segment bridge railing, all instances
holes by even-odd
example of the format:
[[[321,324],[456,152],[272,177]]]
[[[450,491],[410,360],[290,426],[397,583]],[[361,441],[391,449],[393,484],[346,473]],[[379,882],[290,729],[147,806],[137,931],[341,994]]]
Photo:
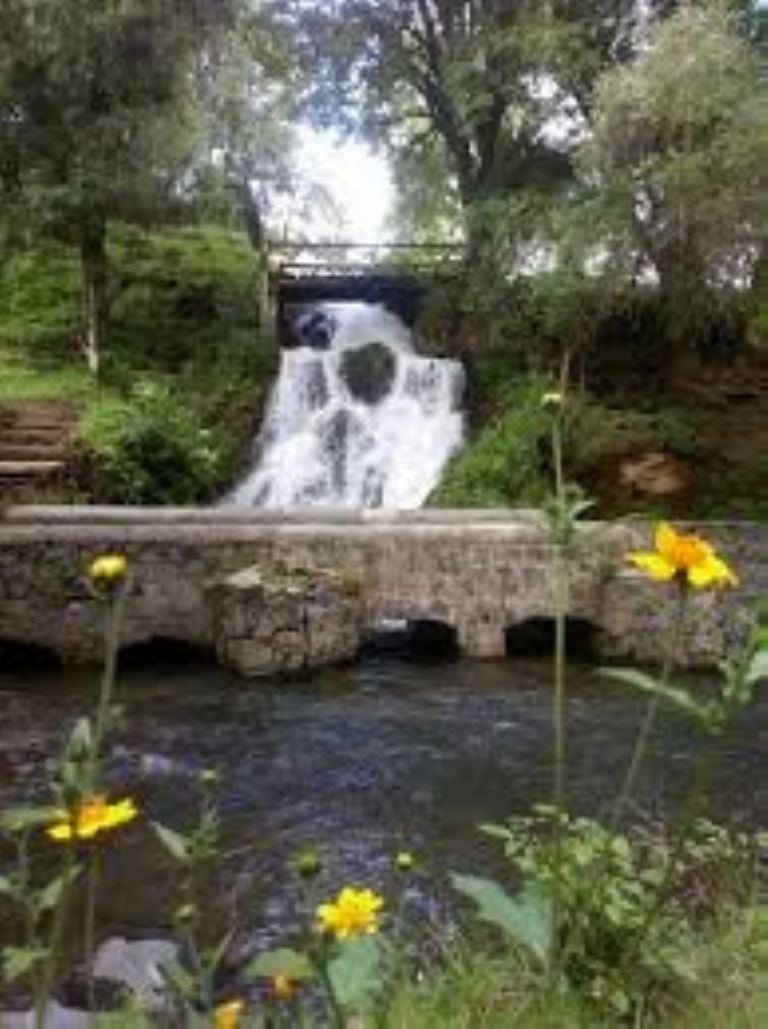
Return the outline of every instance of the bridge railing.
[[[294,241],[270,246],[270,265],[272,278],[278,279],[283,276],[288,278],[315,277],[322,275],[337,276],[349,276],[369,274],[374,271],[384,273],[390,269],[396,272],[426,270],[459,263],[464,255],[464,245],[453,243],[432,243],[418,244],[403,242],[373,243],[342,242],[324,243],[305,243]]]

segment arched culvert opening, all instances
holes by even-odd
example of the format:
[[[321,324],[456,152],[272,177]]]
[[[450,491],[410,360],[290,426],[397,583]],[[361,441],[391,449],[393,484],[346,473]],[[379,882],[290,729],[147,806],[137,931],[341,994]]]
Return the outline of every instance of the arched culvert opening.
[[[7,673],[22,673],[55,670],[61,669],[62,664],[61,658],[55,651],[43,646],[11,639],[0,639],[0,674]]]
[[[120,667],[125,669],[136,668],[175,669],[203,664],[215,664],[215,654],[213,648],[199,645],[172,637],[157,636],[145,641],[127,645],[121,648],[119,656]]]
[[[554,653],[556,633],[556,619],[549,617],[532,617],[507,628],[505,632],[506,657],[520,657],[543,658],[549,657]],[[567,657],[572,660],[590,662],[596,659],[595,639],[598,628],[587,619],[567,617],[565,623],[565,643]]]
[[[405,660],[428,663],[438,663],[455,660],[460,654],[457,632],[455,628],[441,621],[429,619],[388,619],[380,622],[367,633],[361,649],[361,656],[366,657],[390,656]]]

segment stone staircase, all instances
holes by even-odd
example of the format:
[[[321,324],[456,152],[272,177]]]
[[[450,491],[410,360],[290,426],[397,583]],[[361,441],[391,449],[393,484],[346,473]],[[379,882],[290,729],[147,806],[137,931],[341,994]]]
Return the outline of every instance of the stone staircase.
[[[27,402],[10,402],[0,405],[0,502],[19,502],[55,498],[61,488],[69,445],[77,420],[77,414],[72,408],[57,402],[33,401]]]

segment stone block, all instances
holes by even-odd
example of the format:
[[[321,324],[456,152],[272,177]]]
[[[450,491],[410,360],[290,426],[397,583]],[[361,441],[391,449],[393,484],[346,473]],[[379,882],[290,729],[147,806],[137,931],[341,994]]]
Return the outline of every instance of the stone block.
[[[344,576],[326,569],[287,568],[276,565],[260,564],[240,570],[215,584],[210,591],[216,651],[222,664],[246,677],[259,677],[289,673],[352,660],[359,650],[363,621],[363,605],[359,589]]]

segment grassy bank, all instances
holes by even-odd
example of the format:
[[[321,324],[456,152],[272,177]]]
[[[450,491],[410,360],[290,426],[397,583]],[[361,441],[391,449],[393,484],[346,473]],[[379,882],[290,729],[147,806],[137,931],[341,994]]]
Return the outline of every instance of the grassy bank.
[[[580,384],[573,384],[565,441],[565,455],[569,478],[596,500],[595,514],[605,518],[635,513],[648,516],[763,519],[768,517],[768,450],[762,441],[768,439],[768,354],[756,349],[745,354],[738,365],[704,369],[682,381],[671,382],[667,388],[592,391]],[[521,370],[520,365],[500,354],[477,359],[472,369],[469,394],[470,433],[468,445],[452,461],[430,503],[440,506],[469,507],[539,505],[545,495],[549,476],[547,420],[540,406],[541,394],[552,387],[552,380]]]
[[[252,255],[244,236],[214,226],[187,227],[149,233],[130,226],[118,226],[111,234],[109,245],[111,271],[109,324],[103,348],[103,371],[97,384],[90,378],[79,350],[80,296],[76,255],[68,247],[53,243],[9,254],[0,268],[0,402],[33,400],[67,402],[83,415],[71,489],[79,499],[136,502],[189,502],[210,500],[226,488],[245,461],[275,357],[258,337]]]

